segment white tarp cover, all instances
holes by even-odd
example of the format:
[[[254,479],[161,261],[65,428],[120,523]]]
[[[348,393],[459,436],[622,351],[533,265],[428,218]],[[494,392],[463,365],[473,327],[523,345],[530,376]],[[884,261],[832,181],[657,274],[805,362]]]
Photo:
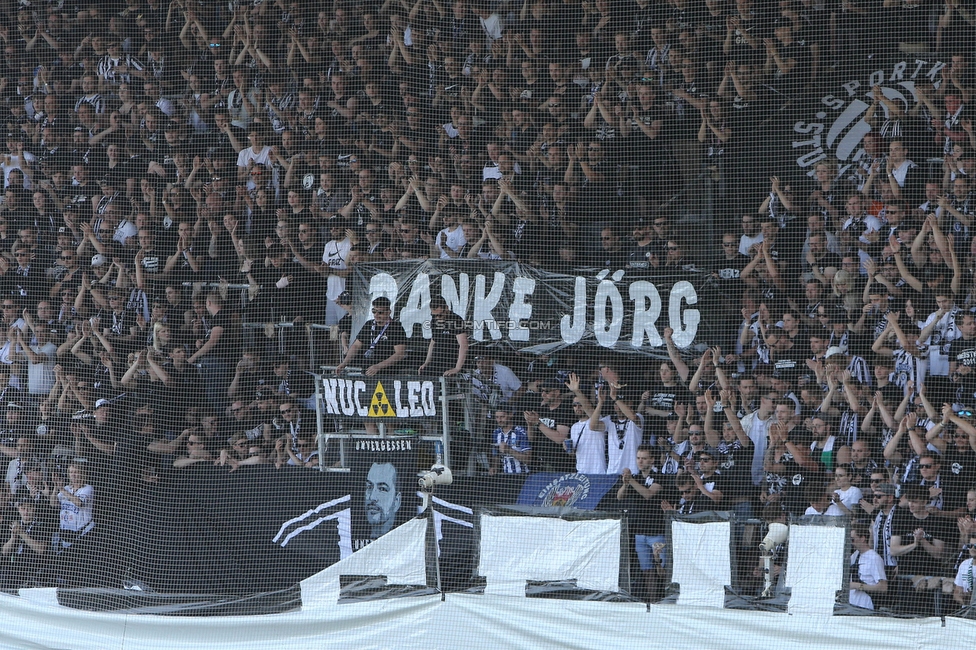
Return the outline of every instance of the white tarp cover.
[[[621,545],[621,522],[617,519],[564,520],[557,518],[521,516],[500,516],[482,514],[480,519],[481,535],[478,575],[486,577],[485,593],[525,596],[526,580],[554,581],[575,579],[579,588],[614,592],[619,591],[619,580]]]
[[[5,649],[138,650],[304,650],[322,648],[456,650],[494,648],[532,648],[588,649],[615,646],[677,650],[737,650],[760,648],[783,650],[850,650],[854,648],[882,648],[886,650],[939,650],[976,647],[976,622],[947,617],[944,628],[939,619],[899,619],[875,617],[828,617],[665,605],[652,605],[649,612],[640,604],[517,598],[489,595],[447,594],[444,603],[436,596],[352,603],[291,613],[264,616],[207,618],[91,613],[59,607],[53,599],[53,590],[43,590],[51,595],[28,599],[0,594],[0,647]]]
[[[787,611],[792,614],[815,614],[828,615],[832,613],[837,592],[843,588],[844,555],[847,533],[846,527],[791,525],[790,532],[785,584],[792,589]]]
[[[725,600],[725,586],[731,584],[730,522],[692,523],[672,520],[673,571],[671,580],[680,585],[678,605],[705,606],[723,608]]]
[[[883,648],[887,650],[938,650],[976,647],[976,622],[952,618],[911,619],[827,616],[760,612],[677,605],[654,605],[648,610],[641,604],[525,598],[521,590],[518,598],[488,594],[446,594],[444,602],[437,595],[336,604],[339,575],[386,575],[393,584],[424,584],[423,553],[426,526],[423,520],[414,520],[394,530],[351,557],[302,582],[304,605],[301,611],[250,617],[186,617],[88,612],[59,606],[54,589],[23,590],[20,597],[0,593],[0,649],[140,650],[306,650],[310,648],[454,650],[493,648],[602,648],[608,645],[679,650],[774,648],[778,650],[849,650],[853,648]],[[504,540],[511,553],[517,555],[530,537],[520,530]],[[588,536],[590,527],[605,531],[606,520],[572,522],[580,527],[569,537]],[[568,537],[552,536],[553,549]],[[525,525],[534,518],[517,517]],[[594,544],[589,548],[608,553]]]
[[[340,592],[340,575],[386,576],[388,584],[427,585],[425,558],[427,519],[415,518],[383,535],[361,550],[301,582],[303,608],[330,607],[336,605]]]

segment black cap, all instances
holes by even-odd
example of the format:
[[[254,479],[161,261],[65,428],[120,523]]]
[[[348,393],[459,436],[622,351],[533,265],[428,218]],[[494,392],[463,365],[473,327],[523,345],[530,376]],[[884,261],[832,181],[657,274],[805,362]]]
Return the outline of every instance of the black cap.
[[[551,378],[544,381],[541,386],[541,390],[561,390],[566,386],[556,378]]]

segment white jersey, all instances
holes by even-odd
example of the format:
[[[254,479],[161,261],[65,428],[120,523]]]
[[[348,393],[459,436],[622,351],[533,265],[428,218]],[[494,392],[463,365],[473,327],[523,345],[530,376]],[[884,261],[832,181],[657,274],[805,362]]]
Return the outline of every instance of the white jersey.
[[[606,432],[592,430],[589,426],[589,419],[575,423],[570,430],[570,437],[575,451],[577,472],[587,474],[607,474],[606,447]],[[607,423],[605,417],[603,422]]]
[[[94,488],[88,484],[76,489],[67,484],[63,489],[70,494],[80,499],[82,503],[80,507],[71,502],[64,494],[59,493],[57,497],[60,503],[60,529],[84,534],[93,524]]]

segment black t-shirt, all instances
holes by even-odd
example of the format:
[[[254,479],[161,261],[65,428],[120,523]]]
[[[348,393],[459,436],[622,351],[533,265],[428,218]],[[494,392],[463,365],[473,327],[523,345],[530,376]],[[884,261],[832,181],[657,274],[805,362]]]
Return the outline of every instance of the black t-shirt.
[[[961,337],[951,342],[948,355],[950,363],[955,362],[958,368],[965,367],[973,368],[974,372],[959,376],[958,383],[962,385],[965,391],[971,394],[976,388],[976,338],[967,341]],[[964,395],[964,400],[968,397]]]
[[[459,357],[459,344],[457,336],[465,333],[462,320],[453,314],[443,318],[435,318],[431,320],[432,340],[434,344],[433,354],[430,363],[424,371],[429,375],[441,376],[446,371],[454,368]]]
[[[721,441],[718,448],[719,454],[719,469],[723,477],[723,500],[726,501],[750,495],[754,492],[751,474],[751,465],[754,452],[754,446],[750,440],[745,447],[736,439],[731,444]]]
[[[969,448],[961,452],[956,449],[954,445],[950,445],[941,459],[941,465],[940,476],[943,480],[943,511],[949,511],[964,507],[966,500],[966,493],[976,482],[976,453]]]
[[[924,519],[918,519],[907,509],[897,509],[894,515],[892,523],[892,537],[900,536],[902,545],[911,544],[914,540],[913,534],[916,529],[921,528],[934,539],[942,540],[947,544],[951,544],[957,533],[949,528],[949,520],[943,519],[930,515]],[[899,574],[907,575],[939,576],[944,574],[940,561],[934,558],[919,545],[913,551],[898,557]]]
[[[631,487],[623,500],[618,502],[627,510],[629,530],[633,535],[662,536],[666,534],[664,512],[661,508],[663,489],[650,499],[646,499]],[[656,484],[660,485],[666,481],[665,476],[658,473],[655,467],[651,474],[647,478],[638,474],[636,478],[648,487]],[[615,489],[619,488],[619,482]]]
[[[392,320],[385,326],[378,326],[374,320],[368,328],[364,326],[356,338],[362,342],[359,354],[359,362],[365,369],[385,360],[394,355],[396,346],[408,344],[401,324],[397,320]],[[396,365],[385,368],[385,372],[395,371]]]
[[[782,492],[782,504],[785,510],[796,516],[803,516],[807,508],[810,505],[804,494],[808,486],[824,480],[823,473],[819,470],[813,470],[802,467],[794,458],[791,453],[785,453],[780,462],[784,465],[784,471],[780,474],[785,480]],[[807,441],[796,440],[795,445],[800,446],[809,446]]]
[[[650,261],[651,256],[658,256],[659,259],[663,259],[664,251],[658,242],[653,241],[647,245],[640,245],[634,244],[628,253],[628,268],[647,270],[652,269]]]
[[[737,297],[744,288],[741,278],[741,273],[751,260],[749,257],[737,252],[735,256],[730,260],[723,255],[720,259],[715,260],[711,265],[713,274],[717,276],[721,287],[726,291]]]
[[[43,567],[47,556],[36,553],[26,541],[19,539],[13,546],[12,553],[9,558],[4,558],[8,563],[3,580],[5,588],[18,588],[33,577],[36,571]],[[33,521],[27,525],[21,522],[19,517],[14,517],[14,521],[20,523],[23,531],[34,540],[49,542],[58,528],[53,516],[45,514],[46,505],[38,503],[35,507],[35,513]]]
[[[722,494],[722,499],[719,501],[715,501],[700,491],[696,499],[695,511],[718,510],[726,510],[725,501],[728,497],[727,492],[729,488],[724,476],[720,472],[716,472],[716,474],[707,478],[702,477],[702,482],[706,490],[710,491],[716,490]]]
[[[236,361],[236,347],[234,343],[234,335],[231,329],[231,318],[229,312],[225,309],[221,309],[218,313],[206,319],[207,328],[206,339],[209,340],[214,329],[219,326],[223,329],[222,335],[216,344],[210,351],[208,356],[213,356],[222,361],[230,363]]]
[[[575,470],[575,458],[571,455],[566,453],[562,445],[554,442],[540,432],[533,443],[536,460],[534,464],[543,469],[556,472],[571,472]],[[579,420],[572,408],[572,402],[571,398],[565,398],[556,409],[541,406],[536,409],[539,415],[541,424],[553,429],[559,426],[565,426],[569,428]]]

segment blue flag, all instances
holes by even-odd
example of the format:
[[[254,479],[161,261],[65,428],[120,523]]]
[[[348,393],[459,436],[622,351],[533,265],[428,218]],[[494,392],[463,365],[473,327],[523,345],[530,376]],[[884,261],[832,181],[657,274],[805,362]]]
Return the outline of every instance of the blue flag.
[[[595,510],[602,499],[616,483],[619,477],[617,474],[537,473],[529,476],[524,483],[517,502],[520,505],[551,507],[573,507],[578,509]]]

